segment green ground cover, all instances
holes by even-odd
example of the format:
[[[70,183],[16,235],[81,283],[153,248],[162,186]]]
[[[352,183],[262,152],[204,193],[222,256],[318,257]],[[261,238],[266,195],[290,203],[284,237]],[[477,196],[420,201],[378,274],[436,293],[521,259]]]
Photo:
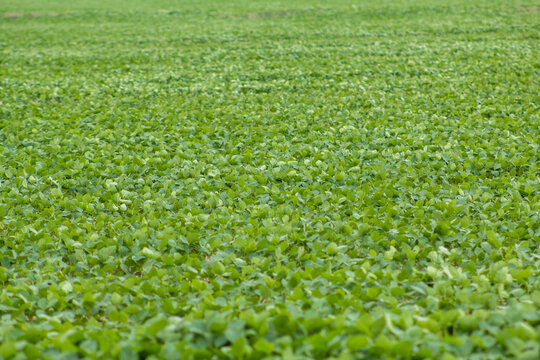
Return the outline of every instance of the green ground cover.
[[[425,0],[331,1],[73,1],[0,0],[0,359],[152,358],[417,359],[538,359],[540,348],[540,3],[536,1]]]

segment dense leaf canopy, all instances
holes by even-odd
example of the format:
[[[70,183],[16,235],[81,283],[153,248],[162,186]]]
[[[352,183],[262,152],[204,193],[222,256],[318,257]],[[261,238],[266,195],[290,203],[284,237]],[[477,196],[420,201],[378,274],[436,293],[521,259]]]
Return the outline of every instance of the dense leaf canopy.
[[[328,1],[164,1],[0,0],[0,359],[48,358],[289,359],[497,359],[501,358],[538,359],[540,327],[540,7],[537,1],[428,0]]]

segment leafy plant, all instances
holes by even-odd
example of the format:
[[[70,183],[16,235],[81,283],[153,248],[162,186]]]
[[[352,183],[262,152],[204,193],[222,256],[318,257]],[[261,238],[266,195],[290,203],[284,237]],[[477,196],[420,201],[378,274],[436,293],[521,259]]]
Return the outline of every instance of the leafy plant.
[[[352,4],[348,1],[249,2],[245,1],[187,3],[131,1],[128,9],[122,2],[0,0],[0,325],[0,359],[44,358],[361,359],[535,359],[539,358],[540,310],[540,150],[538,6],[528,1],[381,1]]]

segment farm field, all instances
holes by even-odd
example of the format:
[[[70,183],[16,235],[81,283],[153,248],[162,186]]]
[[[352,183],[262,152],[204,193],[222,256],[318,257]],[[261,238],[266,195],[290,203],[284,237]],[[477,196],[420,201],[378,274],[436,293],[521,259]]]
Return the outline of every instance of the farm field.
[[[540,353],[540,2],[491,0],[265,1],[166,1],[0,0],[0,359],[479,359],[539,359]]]

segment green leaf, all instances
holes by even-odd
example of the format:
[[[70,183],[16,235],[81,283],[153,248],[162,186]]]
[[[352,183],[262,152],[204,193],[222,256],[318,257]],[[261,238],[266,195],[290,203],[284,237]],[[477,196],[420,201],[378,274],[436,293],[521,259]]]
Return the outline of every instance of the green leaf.
[[[348,338],[347,342],[347,346],[350,350],[355,351],[362,349],[368,346],[369,345],[369,341],[368,337],[364,336],[352,336]]]
[[[327,246],[326,251],[328,255],[334,255],[338,253],[338,247],[336,243],[332,242]]]
[[[10,358],[16,354],[17,354],[17,349],[14,341],[8,340],[4,340],[0,346],[0,354],[3,358],[7,359]]]
[[[145,324],[146,331],[148,335],[154,337],[162,330],[168,325],[168,323],[167,319],[157,317],[152,319],[148,320]]]
[[[264,339],[260,338],[254,343],[253,348],[257,351],[261,352],[266,355],[270,355],[273,351],[274,346],[273,345],[273,344]]]

